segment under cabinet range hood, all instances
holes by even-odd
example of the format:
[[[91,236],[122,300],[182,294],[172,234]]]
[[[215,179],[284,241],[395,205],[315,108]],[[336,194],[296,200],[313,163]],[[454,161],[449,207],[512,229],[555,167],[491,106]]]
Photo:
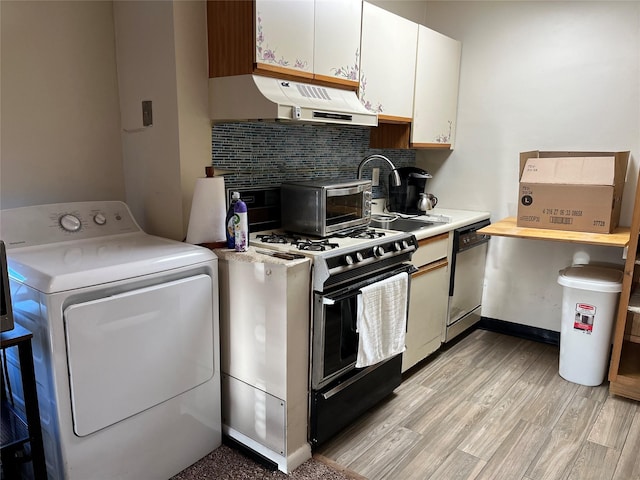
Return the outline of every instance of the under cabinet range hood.
[[[238,76],[209,78],[209,110],[211,120],[215,122],[253,120],[280,120],[289,122],[374,126],[378,124],[377,114],[369,111],[363,106],[353,91],[308,84],[292,81],[254,75],[242,75]]]

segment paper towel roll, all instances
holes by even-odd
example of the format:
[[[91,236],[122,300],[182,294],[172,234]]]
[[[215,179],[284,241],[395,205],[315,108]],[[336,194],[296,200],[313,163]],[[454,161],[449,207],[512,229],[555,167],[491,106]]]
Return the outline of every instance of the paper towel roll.
[[[186,241],[188,243],[196,244],[220,242],[226,241],[225,224],[226,209],[225,194],[225,185],[223,177],[208,177],[197,179],[194,191]]]

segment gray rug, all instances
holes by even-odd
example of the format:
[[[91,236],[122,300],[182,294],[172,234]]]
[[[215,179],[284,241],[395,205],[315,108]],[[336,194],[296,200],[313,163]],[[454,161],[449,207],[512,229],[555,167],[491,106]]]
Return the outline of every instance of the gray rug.
[[[298,467],[288,475],[276,470],[271,470],[249,458],[233,448],[223,445],[193,465],[176,475],[172,480],[235,480],[254,479],[310,480],[314,479],[331,480],[366,480],[365,478],[338,465],[324,457],[316,455]]]

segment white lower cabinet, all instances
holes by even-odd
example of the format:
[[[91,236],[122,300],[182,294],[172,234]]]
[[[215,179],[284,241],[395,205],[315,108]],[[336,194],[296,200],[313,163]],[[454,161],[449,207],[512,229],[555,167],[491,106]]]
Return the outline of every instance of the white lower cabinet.
[[[307,440],[310,302],[310,259],[287,261],[256,254],[251,246],[249,252],[237,253],[227,250],[216,250],[219,262],[222,417],[223,433],[277,464],[281,471],[288,473],[311,457],[311,449]]]
[[[446,321],[448,298],[449,272],[447,257],[449,241],[449,233],[436,236],[419,241],[419,248],[413,257],[412,262],[419,270],[412,275],[406,342],[406,349],[403,355],[402,371],[404,372],[440,348],[442,333]]]

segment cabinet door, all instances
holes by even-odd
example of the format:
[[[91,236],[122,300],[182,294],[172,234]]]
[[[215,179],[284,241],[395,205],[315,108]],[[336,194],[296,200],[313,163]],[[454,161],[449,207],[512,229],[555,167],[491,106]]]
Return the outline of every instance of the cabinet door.
[[[359,96],[362,103],[368,110],[378,113],[380,121],[410,121],[413,113],[413,99],[418,28],[417,24],[366,2],[363,5],[363,14],[361,48],[362,49]]]
[[[315,7],[314,75],[316,79],[357,87],[359,78],[361,21],[362,17],[362,0],[316,0]]]
[[[406,342],[406,350],[403,355],[402,371],[405,371],[438,349],[441,344],[441,338],[447,313],[448,293],[448,264],[446,258],[422,267],[412,275]]]
[[[419,26],[419,30],[416,69],[413,120],[411,132],[411,146],[415,148],[453,148],[456,124],[461,48],[461,43],[423,26]]]
[[[289,69],[306,73],[311,77],[313,70],[314,15],[314,0],[255,0],[255,38],[256,42],[255,57],[257,69],[276,71],[283,69]]]

